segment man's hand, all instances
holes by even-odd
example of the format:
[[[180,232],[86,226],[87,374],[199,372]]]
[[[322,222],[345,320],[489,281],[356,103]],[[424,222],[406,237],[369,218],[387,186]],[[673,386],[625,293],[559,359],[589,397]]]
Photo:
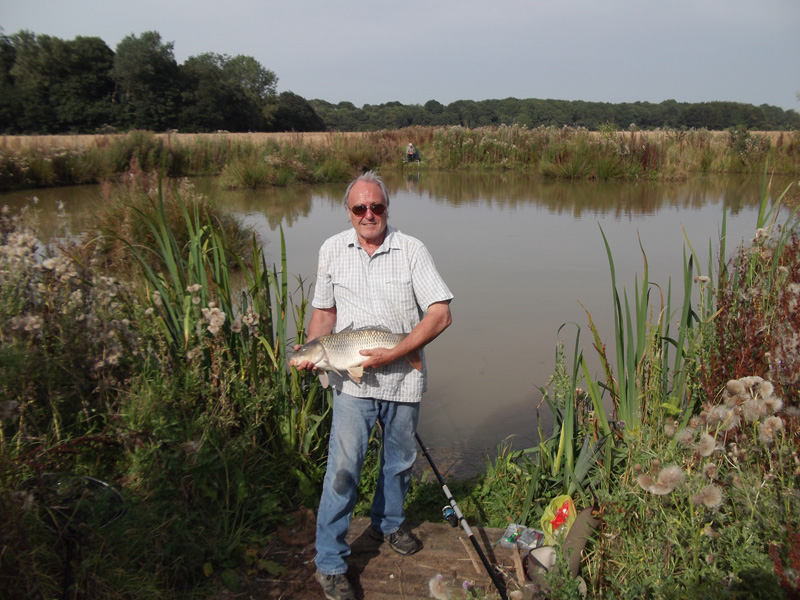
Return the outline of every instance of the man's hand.
[[[361,365],[364,369],[371,368],[378,368],[388,364],[400,357],[396,356],[392,350],[385,348],[376,348],[372,349],[367,349],[359,351],[361,355],[368,358]]]
[[[289,361],[289,366],[301,371],[305,370],[309,370],[316,371],[316,366],[310,361],[298,359],[295,355]],[[296,352],[303,345],[295,345],[292,351]]]
[[[331,333],[336,321],[336,307],[326,309],[314,309],[308,329],[308,337],[306,341],[309,342],[317,338]],[[312,362],[300,359],[295,356],[290,359],[289,364],[299,370],[309,370],[316,371],[316,367]],[[294,345],[293,351],[296,352],[302,345]]]

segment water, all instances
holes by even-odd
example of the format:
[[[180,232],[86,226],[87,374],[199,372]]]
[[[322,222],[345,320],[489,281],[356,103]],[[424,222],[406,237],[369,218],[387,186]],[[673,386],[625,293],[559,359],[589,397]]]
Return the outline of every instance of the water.
[[[517,449],[536,444],[536,409],[544,386],[553,370],[559,326],[569,323],[560,334],[571,350],[578,325],[586,354],[592,353],[585,305],[607,343],[611,341],[613,320],[611,280],[601,227],[613,251],[618,287],[633,297],[636,276],[643,273],[642,245],[647,256],[650,280],[660,285],[665,294],[671,276],[674,302],[682,296],[683,254],[689,240],[699,256],[701,271],[708,272],[709,243],[716,258],[724,206],[727,206],[727,252],[754,235],[761,180],[728,178],[677,183],[586,183],[544,182],[516,174],[422,173],[410,175],[390,174],[385,179],[391,195],[389,223],[425,242],[455,297],[452,306],[454,324],[428,348],[429,389],[422,406],[419,433],[444,473],[462,475],[482,469],[500,441],[512,437]],[[212,181],[200,181],[197,186],[213,194],[265,239],[268,262],[280,262],[280,225],[285,231],[289,271],[313,283],[318,249],[324,239],[350,226],[341,199],[344,185],[238,192],[214,190]],[[99,207],[99,187],[6,194],[0,201],[18,207],[36,195],[43,237],[79,230],[87,215]],[[55,209],[57,199],[65,201],[67,217],[57,218]],[[782,191],[785,181],[773,187]]]

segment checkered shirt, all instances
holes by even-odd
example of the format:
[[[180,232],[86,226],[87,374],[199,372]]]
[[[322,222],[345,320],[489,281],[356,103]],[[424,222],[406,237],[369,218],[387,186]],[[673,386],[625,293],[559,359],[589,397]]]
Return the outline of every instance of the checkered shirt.
[[[352,325],[354,329],[374,327],[387,329],[394,333],[408,333],[419,323],[425,312],[432,303],[450,300],[453,296],[437,271],[430,253],[422,242],[388,225],[384,243],[371,257],[361,247],[354,229],[349,229],[326,240],[320,250],[316,285],[312,306],[321,309],[336,307],[337,319],[334,332],[338,332]],[[426,388],[427,374],[424,352],[420,351],[423,364],[422,371],[416,371],[407,360],[399,360],[378,369],[366,369],[361,384],[354,383],[346,375],[343,379],[333,372],[329,373],[331,385],[343,392],[356,397],[364,397],[403,402],[419,402]]]

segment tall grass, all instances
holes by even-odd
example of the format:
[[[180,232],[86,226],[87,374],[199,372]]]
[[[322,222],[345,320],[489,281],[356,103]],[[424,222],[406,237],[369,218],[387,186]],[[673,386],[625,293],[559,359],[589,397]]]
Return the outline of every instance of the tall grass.
[[[4,138],[0,148],[0,189],[65,185],[116,180],[131,169],[159,170],[171,176],[220,175],[230,187],[250,188],[345,181],[366,170],[415,168],[511,170],[560,179],[623,180],[672,180],[700,174],[760,173],[768,163],[776,174],[800,175],[800,133],[767,134],[739,130],[712,132],[704,130],[604,131],[592,132],[582,128],[500,126],[471,129],[460,127],[419,127],[354,134],[335,133],[298,135],[258,134],[159,135],[138,131],[116,136],[97,136],[94,143],[13,144]],[[413,141],[422,154],[422,165],[406,166],[402,161],[407,141]]]
[[[163,191],[126,207],[142,228],[119,229],[115,235],[147,230],[143,239],[122,239],[142,275],[125,281],[99,273],[89,260],[76,262],[79,252],[50,249],[43,260],[34,235],[8,213],[3,213],[0,252],[0,329],[4,337],[0,355],[0,378],[5,396],[0,406],[0,504],[13,537],[1,537],[0,587],[13,597],[51,597],[65,581],[68,596],[129,598],[148,597],[187,597],[212,584],[235,589],[250,557],[259,555],[288,507],[316,504],[327,442],[330,401],[315,379],[289,371],[286,353],[294,341],[301,341],[306,307],[306,286],[292,282],[283,246],[280,265],[267,265],[261,246],[251,238],[248,257],[235,253],[219,223],[198,203],[181,203],[179,190]],[[81,525],[80,552],[67,559],[58,552],[75,542],[73,528],[47,532],[36,521],[42,500],[19,484],[51,472],[96,476],[118,488],[126,500],[126,515],[101,532],[90,524]],[[166,198],[173,194],[182,225],[174,230],[175,217],[168,213]],[[277,567],[266,560],[249,564],[264,574]],[[71,565],[73,581],[61,577]]]

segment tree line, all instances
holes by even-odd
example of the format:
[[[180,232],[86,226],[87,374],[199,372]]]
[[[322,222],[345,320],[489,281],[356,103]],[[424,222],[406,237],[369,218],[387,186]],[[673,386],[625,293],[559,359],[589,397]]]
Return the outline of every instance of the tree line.
[[[356,107],[350,102],[331,103],[315,99],[308,101],[329,129],[345,131],[371,131],[381,129],[396,129],[412,126],[459,126],[470,128],[502,125],[516,125],[530,127],[584,127],[591,130],[635,128],[649,130],[659,128],[724,130],[730,128],[753,130],[791,131],[800,129],[800,113],[764,104],[757,106],[741,103],[720,101],[696,103],[682,103],[672,100],[655,103],[646,102],[612,103],[545,99],[527,99],[508,98],[478,101],[461,100],[445,105],[433,99],[422,105],[404,105],[398,102]]]
[[[680,103],[676,101],[613,103],[545,99],[459,100],[446,105],[434,100],[410,106],[397,102],[357,107],[349,101],[335,104],[319,99],[308,100],[290,91],[277,93],[277,75],[250,56],[238,55],[233,57],[209,52],[188,58],[182,65],[175,61],[172,42],[164,42],[156,31],[127,36],[112,50],[101,38],[80,36],[70,40],[23,31],[12,35],[0,35],[0,132],[7,134],[91,133],[134,130],[198,132],[231,131],[372,131],[419,126],[461,126],[469,128],[502,125],[572,127],[628,129],[632,126],[641,129],[697,129],[800,130],[800,112],[763,104],[759,106],[733,102]]]
[[[176,129],[189,132],[236,131],[322,131],[326,127],[305,99],[288,91],[277,94],[277,76],[252,57],[243,55],[231,56],[209,52],[190,57],[180,66],[175,60],[172,43],[162,41],[160,34],[154,31],[124,37],[113,51],[101,38],[79,36],[72,40],[22,31],[12,35],[0,35],[0,132],[11,134],[91,133],[137,129],[161,132]]]

